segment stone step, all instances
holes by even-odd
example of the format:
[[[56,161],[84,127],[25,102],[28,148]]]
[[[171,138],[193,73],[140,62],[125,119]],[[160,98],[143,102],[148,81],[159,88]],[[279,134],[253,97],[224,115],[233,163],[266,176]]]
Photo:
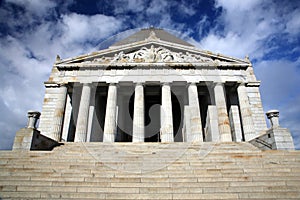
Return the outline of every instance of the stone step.
[[[256,199],[300,199],[300,151],[261,151],[247,143],[204,143],[200,144],[176,143],[167,144],[155,143],[118,143],[114,144],[98,143],[66,143],[49,152],[35,151],[28,152],[0,151],[0,199],[130,199],[134,198],[143,199]]]

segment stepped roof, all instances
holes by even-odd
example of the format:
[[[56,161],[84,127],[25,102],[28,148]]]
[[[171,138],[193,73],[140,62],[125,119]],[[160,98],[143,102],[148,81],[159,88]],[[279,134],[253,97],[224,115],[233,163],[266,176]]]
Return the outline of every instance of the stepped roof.
[[[162,29],[155,28],[149,27],[151,28],[143,29],[142,29],[134,34],[124,39],[113,44],[112,46],[120,46],[129,44],[141,41],[143,41],[148,38],[151,34],[155,37],[159,38],[160,40],[172,43],[180,44],[181,45],[193,47],[191,46],[194,46],[185,41],[173,35]]]
[[[199,49],[185,41],[173,35],[162,29],[152,28],[146,28],[148,29],[143,29],[112,45],[109,48],[67,59],[61,60],[59,56],[54,65],[59,68],[84,67],[101,67],[114,66],[118,65],[120,69],[120,65],[133,66],[159,66],[167,65],[169,67],[174,67],[178,66],[183,67],[213,67],[217,66],[227,68],[246,68],[251,65],[250,61],[247,59],[244,60]]]

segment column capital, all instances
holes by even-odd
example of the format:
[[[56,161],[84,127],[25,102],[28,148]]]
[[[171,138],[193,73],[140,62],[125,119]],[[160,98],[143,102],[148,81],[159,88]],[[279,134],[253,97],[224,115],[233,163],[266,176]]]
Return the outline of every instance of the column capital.
[[[137,86],[144,86],[145,84],[145,82],[134,82],[134,85]]]
[[[199,82],[187,82],[187,86],[191,85],[195,85]]]
[[[82,83],[84,87],[85,86],[91,86],[93,84],[89,83]]]
[[[166,85],[171,86],[172,82],[162,82],[160,83],[162,86]]]
[[[110,84],[107,86],[116,86],[118,89],[120,85],[119,84],[114,82],[107,83]]]
[[[270,111],[266,112],[267,117],[270,121],[271,125],[272,128],[276,128],[280,126],[279,123],[279,110],[268,110]]]
[[[268,110],[270,111],[266,112],[267,118],[270,119],[274,117],[279,117],[279,110]]]
[[[212,83],[213,87],[218,86],[224,86],[225,84],[225,82],[214,82]]]

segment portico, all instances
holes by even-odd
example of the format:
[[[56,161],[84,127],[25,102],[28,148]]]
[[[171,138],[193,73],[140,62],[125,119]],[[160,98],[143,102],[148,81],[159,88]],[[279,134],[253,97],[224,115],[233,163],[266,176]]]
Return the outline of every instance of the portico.
[[[252,66],[248,59],[238,59],[197,49],[190,44],[177,38],[162,30],[150,28],[141,30],[134,35],[114,44],[110,48],[93,53],[69,59],[62,60],[58,57],[54,65],[53,73],[45,84],[46,92],[43,110],[41,118],[40,129],[47,136],[57,141],[76,142],[103,142],[107,143],[122,142],[161,142],[165,143],[180,142],[209,142],[248,141],[256,137],[266,126],[259,91],[260,82],[252,74]]]
[[[61,94],[61,101],[59,105],[68,105],[67,101],[78,102],[71,105],[69,109],[64,109],[63,115],[55,120],[64,122],[59,131],[53,133],[53,137],[60,138],[64,141],[85,142],[95,141],[102,142],[193,142],[220,141],[236,141],[242,136],[236,136],[232,128],[243,130],[242,134],[244,138],[248,139],[247,130],[255,130],[254,123],[248,119],[252,119],[250,110],[244,96],[247,96],[246,89],[246,85],[240,83],[230,84],[218,82],[146,82],[121,82],[115,83],[87,83],[71,85],[63,85],[57,89],[65,92],[67,86],[69,91],[81,90],[81,95],[73,95],[72,91],[67,94],[68,98]],[[229,87],[239,95],[239,105],[232,104],[232,100],[231,93],[225,94]],[[212,115],[212,110],[207,107],[216,108],[217,114],[213,119],[206,118]],[[237,106],[238,111],[230,115],[228,111],[235,106]],[[216,127],[209,122],[213,120],[217,121],[217,126],[218,132],[213,132]],[[237,124],[237,121],[229,118],[241,120]],[[249,110],[245,113],[247,106]],[[76,129],[72,128],[76,124]],[[67,132],[64,136],[62,132]],[[73,116],[70,117],[71,112]]]

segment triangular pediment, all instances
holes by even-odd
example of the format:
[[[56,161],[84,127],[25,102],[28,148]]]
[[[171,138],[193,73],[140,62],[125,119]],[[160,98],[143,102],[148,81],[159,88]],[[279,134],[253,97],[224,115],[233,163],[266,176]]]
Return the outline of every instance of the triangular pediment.
[[[148,64],[153,65],[157,64],[161,65],[165,64],[202,66],[233,66],[246,67],[250,65],[249,60],[243,60],[206,51],[198,49],[193,46],[189,46],[162,40],[155,35],[154,32],[150,32],[149,37],[144,40],[131,43],[125,43],[121,45],[114,45],[107,49],[68,59],[56,61],[55,66],[59,67],[78,66],[101,66],[106,65],[111,66],[118,65],[116,66],[129,65],[142,65]]]

